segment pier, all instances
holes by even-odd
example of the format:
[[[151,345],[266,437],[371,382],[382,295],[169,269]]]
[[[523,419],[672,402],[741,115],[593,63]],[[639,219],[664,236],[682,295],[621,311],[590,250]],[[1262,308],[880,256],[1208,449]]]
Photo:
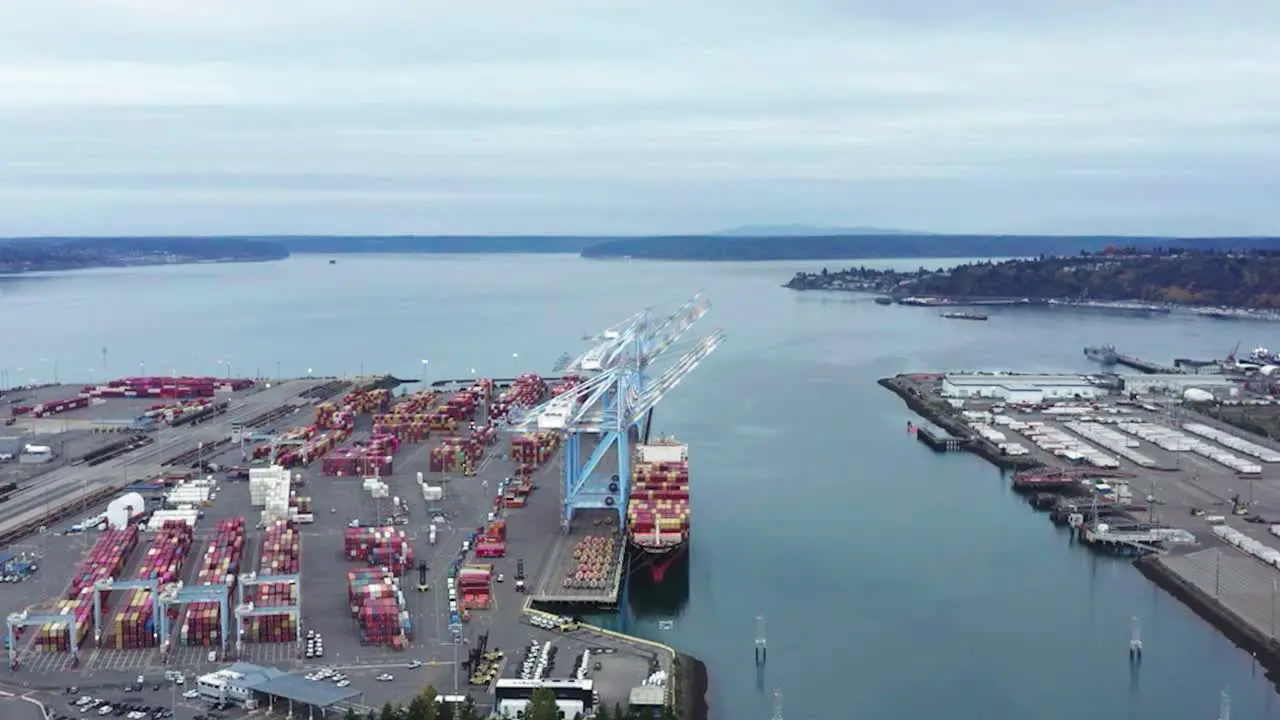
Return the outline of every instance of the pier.
[[[1180,374],[1184,371],[1181,368],[1166,366],[1129,355],[1117,353],[1115,357],[1116,363],[1139,371],[1146,374]]]

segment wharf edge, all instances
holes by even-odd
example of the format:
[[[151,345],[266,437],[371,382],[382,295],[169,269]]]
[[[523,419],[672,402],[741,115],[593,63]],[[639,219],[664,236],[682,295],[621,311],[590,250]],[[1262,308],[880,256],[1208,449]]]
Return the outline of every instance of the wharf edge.
[[[950,417],[942,413],[911,389],[904,387],[893,378],[880,378],[877,383],[895,394],[903,400],[909,409],[926,420],[945,430],[958,438],[967,438],[971,434]],[[1002,455],[989,443],[965,439],[959,443],[959,449],[978,455],[1004,470],[1016,471],[1036,468],[1041,464],[1031,459]]]
[[[1225,605],[1191,583],[1185,580],[1167,566],[1157,554],[1136,559],[1133,564],[1143,576],[1192,610],[1197,615],[1219,631],[1235,645],[1253,656],[1255,660],[1264,670],[1268,679],[1275,684],[1280,685],[1280,643],[1243,621]]]
[[[608,629],[581,621],[580,627],[591,632],[615,638],[627,644],[646,646],[669,656],[672,664],[672,683],[668,684],[668,696],[665,703],[674,708],[681,720],[707,720],[709,708],[705,698],[709,683],[705,664],[692,655],[680,652],[664,643]],[[560,619],[557,615],[534,608],[531,596],[525,602],[523,609],[524,614],[544,617],[551,620]]]
[[[1239,648],[1251,654],[1266,673],[1269,680],[1280,687],[1280,642],[1259,631],[1240,618],[1228,607],[1181,577],[1167,566],[1158,555],[1138,557],[1132,563],[1143,576],[1182,603],[1220,632]],[[923,399],[916,393],[897,382],[895,377],[878,379],[878,384],[899,396],[914,413],[959,437],[966,438],[970,435],[957,422]],[[1016,470],[1039,466],[1038,462],[1003,456],[994,450],[989,443],[968,441],[962,444],[961,449],[979,455],[1001,469]]]

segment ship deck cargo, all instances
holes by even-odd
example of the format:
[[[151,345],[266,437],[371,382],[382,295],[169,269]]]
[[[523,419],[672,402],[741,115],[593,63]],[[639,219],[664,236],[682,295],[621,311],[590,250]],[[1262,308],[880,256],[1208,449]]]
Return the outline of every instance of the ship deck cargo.
[[[650,444],[637,446],[627,513],[627,530],[628,540],[632,547],[648,556],[667,555],[672,557],[647,558],[654,582],[661,581],[666,568],[687,545],[690,531],[690,502],[687,446],[674,441],[661,441]]]

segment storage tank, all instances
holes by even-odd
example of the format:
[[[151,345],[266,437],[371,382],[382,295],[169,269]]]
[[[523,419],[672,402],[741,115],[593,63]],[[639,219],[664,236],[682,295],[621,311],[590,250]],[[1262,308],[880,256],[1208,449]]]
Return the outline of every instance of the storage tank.
[[[143,512],[146,508],[146,504],[142,495],[136,492],[131,492],[118,497],[110,502],[105,513],[109,526],[113,529],[119,529],[127,526],[132,518]]]
[[[1188,388],[1183,394],[1183,399],[1189,402],[1210,402],[1214,400],[1214,396],[1211,392],[1198,388]]]

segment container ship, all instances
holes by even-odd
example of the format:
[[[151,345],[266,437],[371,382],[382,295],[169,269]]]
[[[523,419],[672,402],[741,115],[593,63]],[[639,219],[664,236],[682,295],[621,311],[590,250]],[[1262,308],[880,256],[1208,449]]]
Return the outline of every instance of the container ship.
[[[647,567],[654,583],[661,583],[667,570],[687,551],[689,541],[690,513],[688,458],[688,446],[667,437],[652,443],[637,446],[628,506],[627,538],[632,550],[638,554],[637,567]]]

